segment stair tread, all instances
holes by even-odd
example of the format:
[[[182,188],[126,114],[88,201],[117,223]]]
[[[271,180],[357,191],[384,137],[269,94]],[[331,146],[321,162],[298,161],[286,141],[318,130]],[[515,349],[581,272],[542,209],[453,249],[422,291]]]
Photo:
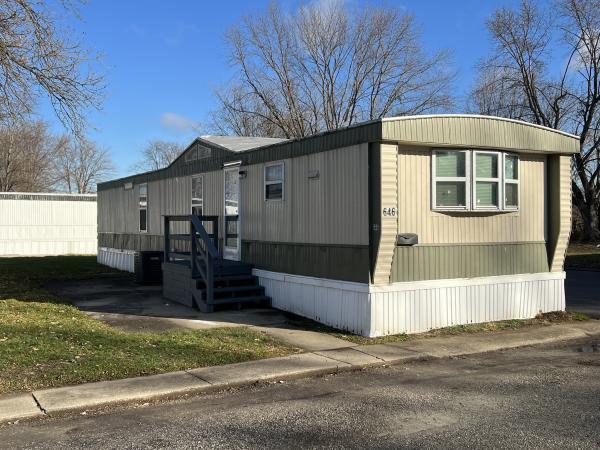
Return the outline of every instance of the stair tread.
[[[216,276],[214,277],[215,281],[239,281],[248,279],[248,280],[256,278],[258,278],[254,275],[230,275],[224,274],[222,275]]]
[[[270,297],[263,295],[256,296],[249,296],[245,297],[231,298],[215,299],[208,304],[215,305],[213,304],[235,303],[254,302],[261,301],[270,300]]]
[[[221,287],[213,288],[213,292],[217,293],[232,292],[248,290],[253,290],[264,289],[264,287],[260,285],[256,284],[254,285],[237,286]],[[205,291],[207,289],[203,288],[202,287],[201,291]]]

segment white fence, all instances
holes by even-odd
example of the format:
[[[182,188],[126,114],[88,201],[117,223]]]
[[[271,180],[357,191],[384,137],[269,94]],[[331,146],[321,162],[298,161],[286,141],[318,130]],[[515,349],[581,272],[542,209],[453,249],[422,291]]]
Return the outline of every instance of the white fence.
[[[0,193],[0,256],[34,256],[80,254],[97,254],[97,207],[96,194]]]

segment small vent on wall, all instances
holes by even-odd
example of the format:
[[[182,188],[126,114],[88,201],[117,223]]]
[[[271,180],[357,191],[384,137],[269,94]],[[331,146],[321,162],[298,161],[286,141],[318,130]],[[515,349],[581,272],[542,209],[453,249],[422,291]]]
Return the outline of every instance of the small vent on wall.
[[[131,182],[128,182],[124,183],[124,188],[125,190],[129,190],[133,189],[133,183]]]
[[[319,172],[319,170],[309,170],[307,176],[310,179],[318,179],[320,175]]]

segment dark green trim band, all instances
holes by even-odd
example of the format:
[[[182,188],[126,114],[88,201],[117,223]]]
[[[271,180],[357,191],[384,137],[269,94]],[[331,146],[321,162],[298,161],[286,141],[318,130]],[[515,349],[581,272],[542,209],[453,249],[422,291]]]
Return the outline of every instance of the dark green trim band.
[[[402,246],[396,247],[392,264],[391,282],[399,282],[442,279],[462,278],[548,272],[549,268],[545,242],[537,243],[501,243],[495,244],[419,246]]]
[[[131,233],[98,233],[98,246],[103,247],[136,251],[163,251],[164,241],[164,237],[161,235],[157,235],[142,233],[137,234]]]
[[[253,265],[257,268],[278,272],[338,280],[369,283],[369,245],[317,244],[273,242],[242,240],[242,261]],[[123,233],[98,233],[98,246],[103,247],[136,251],[162,251],[164,240],[162,235]],[[185,243],[181,242],[179,250],[186,251]]]
[[[242,260],[260,269],[291,274],[347,281],[369,283],[369,246],[359,246],[312,244],[301,244],[252,241],[242,241]]]

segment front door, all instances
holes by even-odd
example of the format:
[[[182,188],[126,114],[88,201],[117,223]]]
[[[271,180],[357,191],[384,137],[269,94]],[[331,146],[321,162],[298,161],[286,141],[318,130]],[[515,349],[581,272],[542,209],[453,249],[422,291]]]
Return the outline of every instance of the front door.
[[[240,188],[239,165],[224,167],[224,212],[223,255],[224,259],[240,261],[240,256],[241,237],[240,234]]]

